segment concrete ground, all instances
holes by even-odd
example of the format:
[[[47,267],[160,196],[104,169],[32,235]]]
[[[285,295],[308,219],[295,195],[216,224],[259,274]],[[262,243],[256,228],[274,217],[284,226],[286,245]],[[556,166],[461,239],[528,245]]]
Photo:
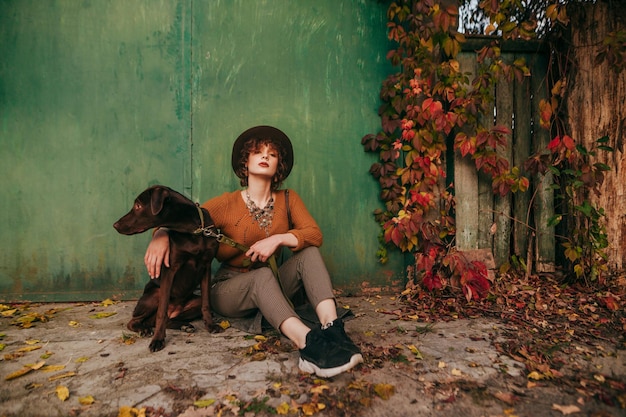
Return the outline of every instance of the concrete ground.
[[[492,320],[478,319],[439,323],[394,320],[393,312],[401,303],[389,296],[340,298],[339,302],[353,311],[356,317],[346,322],[346,330],[363,350],[365,363],[354,370],[330,379],[322,380],[300,373],[297,367],[298,353],[288,341],[271,332],[263,337],[255,337],[231,327],[221,334],[210,334],[196,321],[196,333],[168,330],[165,350],[149,353],[148,340],[128,331],[125,326],[131,315],[135,302],[105,303],[34,304],[29,306],[6,306],[0,317],[0,378],[0,416],[128,416],[301,415],[382,417],[423,416],[561,416],[565,415],[602,417],[626,415],[624,405],[608,405],[583,388],[590,384],[557,384],[527,379],[523,364],[499,352],[496,344],[507,324]],[[626,354],[608,347],[580,346],[584,367],[598,377],[626,381]]]

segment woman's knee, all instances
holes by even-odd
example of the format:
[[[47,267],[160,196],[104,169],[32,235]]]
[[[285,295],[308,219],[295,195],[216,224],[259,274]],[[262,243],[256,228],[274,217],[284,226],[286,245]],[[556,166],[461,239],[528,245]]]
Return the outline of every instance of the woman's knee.
[[[255,276],[253,280],[252,286],[252,290],[254,294],[262,294],[267,292],[271,292],[273,288],[277,288],[280,292],[280,287],[277,280],[272,271],[268,268],[263,268],[256,271]]]

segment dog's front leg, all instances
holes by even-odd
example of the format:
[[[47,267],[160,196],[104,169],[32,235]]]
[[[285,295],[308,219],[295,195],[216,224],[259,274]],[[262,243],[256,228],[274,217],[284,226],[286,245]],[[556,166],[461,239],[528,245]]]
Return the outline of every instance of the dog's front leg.
[[[201,287],[201,307],[202,317],[207,329],[211,333],[219,333],[225,331],[222,327],[218,325],[213,322],[212,315],[210,307],[210,292],[211,270],[209,266],[203,276],[200,287]]]
[[[168,318],[168,307],[174,278],[179,268],[179,263],[172,263],[171,268],[163,268],[161,273],[160,296],[156,316],[156,322],[154,334],[150,343],[149,348],[151,352],[156,352],[163,349],[165,346],[165,337]]]

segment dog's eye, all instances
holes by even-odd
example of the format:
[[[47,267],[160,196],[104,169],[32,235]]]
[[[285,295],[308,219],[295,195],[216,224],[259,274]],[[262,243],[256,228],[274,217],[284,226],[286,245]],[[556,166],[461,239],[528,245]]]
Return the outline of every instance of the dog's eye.
[[[142,207],[141,203],[137,202],[135,202],[134,209],[136,210],[140,210]]]

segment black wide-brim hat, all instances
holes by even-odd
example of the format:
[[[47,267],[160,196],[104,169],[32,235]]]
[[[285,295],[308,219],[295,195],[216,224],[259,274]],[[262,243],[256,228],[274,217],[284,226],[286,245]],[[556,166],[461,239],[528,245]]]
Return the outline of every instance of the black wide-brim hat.
[[[232,169],[237,173],[238,163],[245,143],[252,139],[268,139],[277,147],[282,148],[285,160],[284,161],[286,167],[285,178],[288,176],[293,166],[294,157],[292,144],[288,136],[280,130],[271,126],[262,125],[253,127],[241,133],[234,143],[231,158]]]

